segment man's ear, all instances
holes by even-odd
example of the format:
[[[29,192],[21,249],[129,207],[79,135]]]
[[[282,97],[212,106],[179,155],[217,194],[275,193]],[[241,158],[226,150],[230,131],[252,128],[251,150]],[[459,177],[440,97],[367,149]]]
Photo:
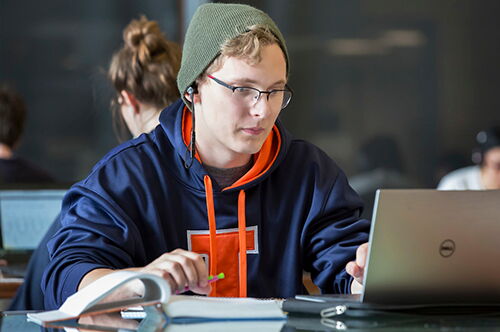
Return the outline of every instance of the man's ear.
[[[141,112],[140,111],[140,106],[138,101],[133,94],[125,90],[121,90],[120,94],[123,99],[123,103],[127,106],[129,106],[133,107],[134,111],[137,113]]]
[[[184,95],[186,99],[187,100],[192,103],[193,103],[193,100],[191,100],[191,95],[194,100],[194,103],[196,103],[200,101],[199,95],[198,91],[196,87],[195,87],[192,86],[188,88]],[[191,91],[189,90],[192,89]]]

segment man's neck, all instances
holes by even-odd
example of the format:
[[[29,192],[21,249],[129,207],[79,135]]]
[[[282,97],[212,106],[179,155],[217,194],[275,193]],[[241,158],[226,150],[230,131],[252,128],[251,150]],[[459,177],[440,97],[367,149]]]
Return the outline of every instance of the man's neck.
[[[227,153],[227,156],[220,153],[210,152],[210,151],[206,154],[204,150],[198,150],[198,154],[199,154],[203,163],[212,167],[223,169],[227,169],[231,168],[240,167],[248,164],[252,156],[253,155],[247,154],[239,154],[235,155],[231,153]],[[217,156],[217,159],[212,157]]]
[[[12,149],[8,146],[4,144],[0,143],[0,158],[3,159],[10,159],[13,157],[13,153]]]
[[[220,142],[216,136],[205,122],[204,118],[201,114],[197,114],[199,120],[196,126],[196,150],[200,157],[203,164],[220,169],[226,169],[244,166],[249,162],[252,157],[252,153],[244,153],[236,152],[227,145]]]

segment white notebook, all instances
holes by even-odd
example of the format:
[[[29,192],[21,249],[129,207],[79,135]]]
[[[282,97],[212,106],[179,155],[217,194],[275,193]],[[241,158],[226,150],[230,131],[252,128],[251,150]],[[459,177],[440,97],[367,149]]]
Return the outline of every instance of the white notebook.
[[[131,307],[160,304],[166,314],[173,322],[178,321],[187,322],[191,319],[198,321],[208,320],[283,320],[287,317],[282,311],[278,302],[274,300],[264,300],[252,298],[227,298],[179,295],[172,295],[168,283],[163,279],[155,275],[126,271],[118,271],[101,278],[69,297],[58,310],[27,314],[28,320],[44,326],[54,322],[77,318],[83,316],[113,311],[117,311]],[[98,303],[103,299],[121,286],[133,280],[139,280],[143,282],[145,287],[145,293],[143,297],[129,299],[117,302]]]

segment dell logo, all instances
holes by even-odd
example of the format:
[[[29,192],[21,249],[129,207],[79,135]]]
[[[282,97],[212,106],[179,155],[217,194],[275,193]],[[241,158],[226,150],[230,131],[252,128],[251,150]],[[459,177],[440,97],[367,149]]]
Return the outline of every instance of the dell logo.
[[[455,250],[455,243],[453,240],[447,239],[440,244],[439,251],[441,256],[446,258],[452,256]]]

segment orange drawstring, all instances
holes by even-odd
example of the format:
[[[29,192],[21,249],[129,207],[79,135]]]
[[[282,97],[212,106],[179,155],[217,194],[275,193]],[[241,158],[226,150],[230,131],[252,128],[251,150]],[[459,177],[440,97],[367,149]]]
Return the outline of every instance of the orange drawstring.
[[[206,199],[207,210],[209,226],[209,239],[210,253],[209,257],[210,265],[210,275],[217,275],[217,254],[216,231],[216,224],[214,206],[213,197],[213,193],[211,180],[209,176],[205,175],[204,179]],[[216,283],[212,283],[212,289],[209,296],[216,296]]]
[[[245,203],[245,192],[242,190],[240,190],[238,198],[238,225],[239,247],[239,297],[247,297],[247,259],[246,252],[247,254],[246,231],[246,226]]]
[[[245,192],[241,190],[238,197],[238,221],[239,259],[239,297],[247,297],[247,251],[246,226],[245,203]],[[217,253],[216,230],[216,224],[212,184],[210,177],[206,175],[204,178],[207,210],[209,226],[210,266],[210,275],[215,275],[218,273],[217,268]],[[217,296],[216,283],[213,283],[210,296]]]
[[[230,186],[223,189],[223,191],[247,184],[266,173],[274,163],[279,153],[282,144],[280,131],[275,124],[271,133],[266,139],[260,151],[253,156],[254,160],[254,165],[247,173]],[[245,203],[245,192],[241,190],[238,197],[238,239],[239,251],[238,255],[239,259],[239,297],[247,297],[247,249]],[[209,176],[205,174],[204,179],[209,228],[210,274],[213,275],[224,271],[217,271],[217,260],[216,223],[212,183]],[[182,118],[182,136],[185,146],[189,146],[192,122],[191,119],[191,114],[187,107],[184,107]],[[213,283],[210,296],[216,296],[216,283]],[[195,158],[202,164],[201,158],[196,150]]]

